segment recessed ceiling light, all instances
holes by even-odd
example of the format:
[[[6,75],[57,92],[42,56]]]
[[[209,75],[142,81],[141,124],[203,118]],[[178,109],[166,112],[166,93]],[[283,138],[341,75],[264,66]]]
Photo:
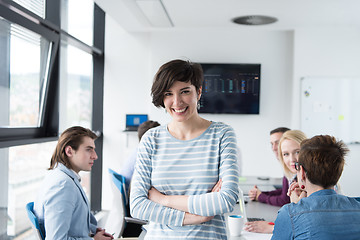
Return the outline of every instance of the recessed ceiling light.
[[[257,15],[251,15],[247,16],[237,17],[231,20],[236,24],[249,25],[262,25],[269,24],[273,23],[277,21],[277,18],[267,16]]]

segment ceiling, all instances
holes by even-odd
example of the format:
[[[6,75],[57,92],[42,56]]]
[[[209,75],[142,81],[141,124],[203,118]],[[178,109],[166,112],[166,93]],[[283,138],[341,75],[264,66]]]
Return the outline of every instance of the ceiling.
[[[166,27],[158,27],[151,25],[148,19],[137,3],[137,1],[156,1],[154,0],[95,0],[96,3],[110,16],[128,31],[156,31],[210,28],[214,29],[218,28],[257,29],[286,30],[290,30],[298,28],[311,27],[360,26],[360,0],[303,0],[299,1],[291,0],[155,0],[164,6],[174,26]],[[258,26],[235,25],[231,20],[236,17],[245,15],[263,15],[275,17],[279,20],[273,24]]]

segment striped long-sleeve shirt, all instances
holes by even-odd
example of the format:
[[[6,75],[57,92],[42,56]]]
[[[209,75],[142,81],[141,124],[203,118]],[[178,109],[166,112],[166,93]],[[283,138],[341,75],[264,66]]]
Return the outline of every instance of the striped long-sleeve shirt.
[[[132,216],[138,218],[150,221],[145,239],[227,239],[225,222],[223,214],[232,211],[238,199],[238,174],[236,138],[233,128],[225,124],[213,122],[203,134],[191,140],[178,140],[169,133],[166,126],[161,126],[150,130],[143,136],[139,146],[137,160],[131,186],[130,203]],[[215,216],[212,220],[198,225],[182,225],[185,212],[163,206],[148,199],[148,191],[152,185],[165,195],[188,195],[188,207],[190,213],[203,216]],[[210,192],[220,177],[222,181],[222,186],[220,192]]]

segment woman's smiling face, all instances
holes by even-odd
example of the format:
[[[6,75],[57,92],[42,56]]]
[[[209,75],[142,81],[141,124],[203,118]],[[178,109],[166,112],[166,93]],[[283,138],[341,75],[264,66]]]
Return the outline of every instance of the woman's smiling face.
[[[282,153],[281,153],[285,164],[291,172],[295,174],[297,172],[295,168],[295,162],[299,161],[298,160],[298,156],[300,151],[300,144],[293,140],[287,139],[286,139],[282,142],[281,147]]]
[[[183,122],[198,114],[197,111],[197,103],[200,97],[201,88],[197,93],[195,86],[189,82],[185,82],[175,81],[171,88],[165,92],[164,97],[164,103],[166,111],[170,114],[175,121]]]

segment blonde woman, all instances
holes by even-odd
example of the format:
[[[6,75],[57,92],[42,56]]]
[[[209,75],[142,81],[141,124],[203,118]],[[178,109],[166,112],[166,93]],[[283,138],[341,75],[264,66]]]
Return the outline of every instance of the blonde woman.
[[[288,195],[287,197],[287,192],[289,187],[289,183],[288,178],[284,175],[282,182],[282,188],[267,192],[260,192],[255,184],[254,188],[249,191],[249,198],[252,200],[256,200],[261,202],[265,202],[268,204],[278,206],[282,206],[290,202],[290,199]],[[280,127],[270,131],[270,141],[272,150],[278,161],[280,162],[278,149],[279,151],[279,143],[281,138],[285,132],[291,130],[288,128],[284,127]]]
[[[295,164],[298,159],[298,155],[300,151],[300,143],[306,139],[306,135],[302,131],[298,130],[290,130],[285,132],[280,140],[279,145],[278,154],[279,152],[279,160],[283,168],[284,174],[288,181],[287,187],[296,179],[296,173]],[[253,232],[272,233],[274,227],[273,224],[266,221],[255,221],[246,223],[245,230]],[[254,200],[265,203],[271,204],[274,198],[278,197],[277,195],[273,195],[272,192],[263,192],[256,188],[256,196]],[[288,189],[283,188],[284,194],[287,195]]]

